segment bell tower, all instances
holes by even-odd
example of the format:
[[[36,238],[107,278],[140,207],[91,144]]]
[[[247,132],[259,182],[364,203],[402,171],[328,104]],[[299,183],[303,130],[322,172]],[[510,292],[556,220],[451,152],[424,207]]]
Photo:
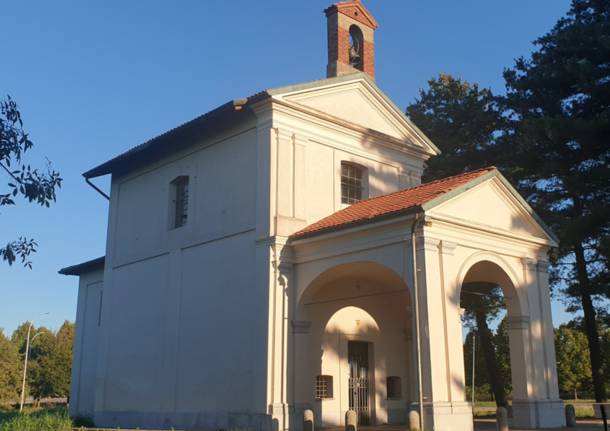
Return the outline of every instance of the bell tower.
[[[361,71],[366,73],[374,79],[375,75],[375,65],[374,32],[378,25],[376,21],[359,0],[350,0],[336,3],[326,9],[328,40],[328,54],[327,77],[333,77]]]

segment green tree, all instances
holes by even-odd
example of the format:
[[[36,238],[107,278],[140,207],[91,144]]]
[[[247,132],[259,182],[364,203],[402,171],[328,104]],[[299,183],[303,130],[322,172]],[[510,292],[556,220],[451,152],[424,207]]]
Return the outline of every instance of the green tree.
[[[487,380],[490,384],[497,406],[508,407],[507,396],[507,385],[506,376],[502,373],[494,341],[494,335],[489,326],[488,321],[498,315],[504,305],[503,296],[500,287],[492,283],[471,282],[463,284],[461,296],[461,306],[465,311],[465,318],[473,327],[476,323],[477,333],[481,348],[480,353],[484,358],[485,367],[487,374]]]
[[[59,371],[55,389],[56,396],[65,397],[69,396],[72,360],[73,344],[74,341],[75,327],[74,323],[65,321],[60,328],[55,337],[56,341],[55,352],[55,362]]]
[[[586,335],[583,331],[573,328],[565,323],[555,330],[555,341],[559,389],[562,394],[570,394],[577,398],[578,391],[589,391],[592,385],[591,368]]]
[[[28,378],[29,394],[38,400],[45,397],[56,396],[56,388],[58,383],[60,372],[56,359],[56,341],[54,333],[47,328],[41,327],[36,330],[37,338],[30,344],[30,359],[28,363]]]
[[[24,154],[32,148],[33,144],[28,135],[24,130],[21,115],[17,105],[8,95],[6,100],[0,101],[0,169],[8,176],[7,190],[4,194],[0,192],[0,206],[15,205],[15,200],[18,195],[32,202],[48,207],[56,198],[56,191],[61,185],[62,180],[59,174],[51,168],[49,163],[44,172],[31,167],[23,161]],[[30,254],[36,251],[37,244],[34,240],[23,237],[18,237],[0,248],[0,257],[10,265],[19,258],[23,265],[31,268]]]
[[[473,366],[472,362],[473,358],[473,336],[474,338],[474,356],[475,362],[474,366],[475,376],[476,397],[481,400],[486,399],[492,395],[488,379],[487,367],[484,356],[481,354],[482,350],[480,337],[476,334],[476,330],[473,326],[465,338],[463,351],[464,353],[465,375],[465,383],[470,392],[468,395],[470,399],[472,392],[472,372]],[[480,392],[480,388],[484,388],[487,392],[482,399]]]
[[[510,358],[510,350],[508,330],[508,320],[506,315],[501,321],[496,330],[493,341],[495,346],[499,372],[503,376],[503,380],[506,388],[506,392],[509,393],[512,391],[512,376]]]
[[[405,111],[412,121],[441,149],[442,153],[428,161],[428,167],[424,173],[423,180],[428,181],[488,166],[494,158],[495,142],[498,130],[502,129],[504,120],[498,108],[496,98],[489,89],[479,88],[478,84],[473,84],[447,74],[442,74],[437,78],[428,81],[428,88],[420,91],[419,97]]]
[[[0,329],[0,405],[14,402],[18,399],[20,378],[21,374],[20,357],[17,349],[4,334]]]
[[[610,297],[608,284],[607,247],[610,230],[610,121],[610,76],[607,68],[610,55],[610,0],[573,0],[569,12],[547,34],[535,41],[537,48],[529,59],[521,58],[504,73],[507,89],[505,104],[510,113],[511,125],[504,134],[502,146],[506,155],[503,161],[505,169],[523,194],[559,237],[560,245],[553,267],[553,281],[564,293],[570,309],[583,311],[596,401],[605,400],[604,371],[595,305]]]

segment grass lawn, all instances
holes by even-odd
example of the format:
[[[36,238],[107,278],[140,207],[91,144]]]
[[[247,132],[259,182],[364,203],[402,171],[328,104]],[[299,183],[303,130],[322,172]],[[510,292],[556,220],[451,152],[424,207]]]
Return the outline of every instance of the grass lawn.
[[[582,419],[594,418],[594,412],[592,404],[595,400],[563,400],[565,405],[570,404],[574,405],[577,418]],[[480,418],[491,417],[495,417],[496,406],[494,401],[477,401],[474,411],[474,416]]]
[[[37,409],[29,408],[24,410],[23,414],[20,414],[18,410],[6,410],[0,409],[0,431],[71,431],[73,424],[68,414],[66,406],[61,407],[45,408]]]

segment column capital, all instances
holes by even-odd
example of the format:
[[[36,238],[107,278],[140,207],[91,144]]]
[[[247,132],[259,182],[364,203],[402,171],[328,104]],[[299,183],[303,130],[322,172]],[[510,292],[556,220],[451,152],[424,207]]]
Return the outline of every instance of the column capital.
[[[538,272],[543,273],[548,273],[549,263],[548,261],[540,260],[537,262],[537,266]]]
[[[521,260],[524,269],[534,272],[538,271],[537,266],[537,261],[534,259],[527,257],[522,257]]]
[[[509,316],[507,317],[508,329],[511,330],[528,329],[530,324],[530,320],[528,316]]]
[[[275,127],[274,129],[278,140],[290,140],[292,141],[295,137],[295,133],[292,131],[285,128]]]
[[[425,250],[426,251],[438,252],[441,241],[438,239],[425,236],[420,236],[416,238],[416,247],[417,251]]]
[[[455,250],[457,247],[457,243],[452,242],[444,240],[442,240],[441,243],[440,247],[441,251],[443,254],[451,256],[455,254]]]
[[[309,333],[309,330],[311,325],[311,321],[302,321],[292,320],[291,322],[293,333],[298,334],[305,334]]]

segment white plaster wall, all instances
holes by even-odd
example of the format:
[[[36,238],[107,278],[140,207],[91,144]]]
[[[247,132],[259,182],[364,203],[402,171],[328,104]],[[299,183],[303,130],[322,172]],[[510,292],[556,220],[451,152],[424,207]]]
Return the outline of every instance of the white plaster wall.
[[[273,130],[271,138],[270,220],[277,220],[270,232],[287,237],[306,226],[345,207],[341,202],[341,161],[356,163],[366,169],[365,192],[363,198],[379,196],[419,184],[423,167],[423,158],[394,143],[385,142],[373,136],[348,130],[331,123],[306,119],[289,110],[273,111],[272,122]],[[342,106],[342,95],[336,95],[338,106]]]
[[[97,425],[159,428],[171,426],[186,429],[212,429],[248,426],[268,428],[265,401],[267,304],[266,289],[255,283],[255,241],[257,185],[257,133],[253,124],[221,137],[123,178],[113,178],[107,251],[101,350],[98,368],[95,419]],[[188,222],[183,228],[169,229],[169,184],[178,175],[189,175],[189,207]]]
[[[284,421],[289,410],[286,389],[287,314],[273,264],[281,264],[278,251],[287,237],[304,226],[343,207],[340,201],[340,168],[342,159],[366,166],[368,174],[368,196],[376,196],[417,184],[423,170],[424,150],[412,143],[404,147],[394,136],[377,140],[383,135],[362,127],[357,131],[330,121],[319,121],[291,110],[282,110],[269,101],[255,109],[256,118],[199,145],[123,177],[113,178],[107,243],[104,302],[95,389],[95,419],[99,425],[153,427],[167,426],[210,429],[245,426],[267,429],[271,418]],[[189,222],[180,229],[170,229],[170,181],[181,175],[189,175]],[[396,242],[377,257],[402,273],[406,271],[402,253],[403,245]],[[337,106],[353,102],[351,94],[336,96]]]
[[[71,374],[71,382],[69,410],[72,416],[93,417],[94,407],[94,394],[95,376],[97,361],[98,330],[100,322],[101,303],[103,288],[103,269],[80,275],[77,304],[76,329],[73,351],[73,362]]]

